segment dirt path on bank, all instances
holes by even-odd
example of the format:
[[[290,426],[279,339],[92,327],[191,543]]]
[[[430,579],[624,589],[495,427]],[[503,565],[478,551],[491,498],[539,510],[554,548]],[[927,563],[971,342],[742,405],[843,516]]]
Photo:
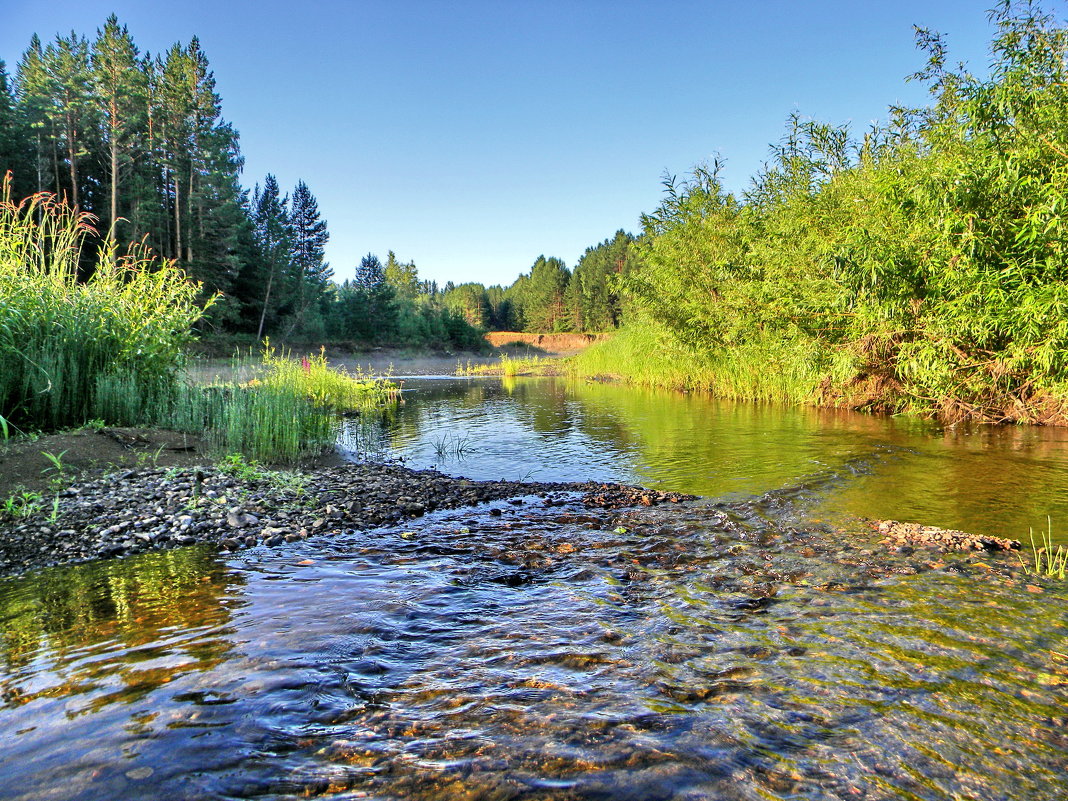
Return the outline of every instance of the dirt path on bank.
[[[189,466],[210,461],[204,441],[198,436],[160,430],[108,427],[99,429],[85,429],[18,439],[0,445],[0,503],[14,494],[29,493],[48,494],[54,484],[65,485],[78,476],[111,468],[159,467],[164,468]],[[58,465],[45,454],[52,454],[58,461]]]

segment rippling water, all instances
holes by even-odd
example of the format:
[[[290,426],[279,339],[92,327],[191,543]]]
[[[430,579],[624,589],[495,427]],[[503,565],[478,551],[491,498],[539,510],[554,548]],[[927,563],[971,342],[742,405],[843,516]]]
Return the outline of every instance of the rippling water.
[[[52,570],[0,583],[0,797],[16,799],[211,799],[304,797],[402,799],[1056,799],[1068,796],[1068,628],[1065,583],[1002,575],[1013,562],[986,556],[888,556],[861,533],[849,538],[798,522],[812,509],[879,477],[884,462],[840,432],[813,433],[794,420],[774,429],[769,441],[784,442],[792,426],[801,441],[772,459],[712,461],[716,448],[690,435],[690,451],[707,456],[708,472],[731,500],[621,512],[586,511],[571,495],[475,509],[437,513],[400,529],[387,529],[220,556],[200,547]],[[436,400],[412,400],[384,438],[417,462],[423,415],[444,414]],[[579,425],[559,436],[607,477],[622,464],[620,455]],[[484,470],[527,469],[541,457],[515,440],[537,443],[541,428],[496,436],[513,454]],[[655,470],[649,444],[635,434],[627,471]],[[812,464],[815,437],[839,443]],[[724,408],[740,422],[770,413]],[[475,467],[489,451],[474,450],[465,461]],[[870,434],[874,447],[899,447]]]

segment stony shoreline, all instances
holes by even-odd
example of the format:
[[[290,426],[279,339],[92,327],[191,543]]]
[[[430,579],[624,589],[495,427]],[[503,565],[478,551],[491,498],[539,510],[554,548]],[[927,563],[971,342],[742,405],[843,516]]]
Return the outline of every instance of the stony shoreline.
[[[392,464],[347,464],[340,466],[283,472],[250,469],[228,471],[217,466],[130,469],[74,484],[59,492],[53,505],[26,518],[0,515],[0,577],[43,567],[204,543],[232,551],[257,545],[275,546],[305,538],[400,524],[438,509],[457,508],[504,500],[520,503],[523,496],[539,496],[549,503],[579,493],[587,507],[616,508],[689,500],[694,497],[621,485],[467,480],[428,470],[419,471]]]
[[[201,544],[229,552],[260,545],[271,547],[312,537],[400,525],[440,509],[453,509],[506,501],[519,507],[535,498],[547,506],[579,503],[589,508],[616,510],[693,500],[694,496],[617,484],[475,481],[389,463],[348,463],[276,472],[243,465],[140,467],[110,472],[76,482],[52,496],[52,501],[24,517],[0,511],[0,578],[40,568]],[[907,554],[918,548],[936,551],[983,551],[1019,549],[1021,543],[897,521],[868,521],[890,553]],[[501,515],[500,505],[489,508],[490,515]]]

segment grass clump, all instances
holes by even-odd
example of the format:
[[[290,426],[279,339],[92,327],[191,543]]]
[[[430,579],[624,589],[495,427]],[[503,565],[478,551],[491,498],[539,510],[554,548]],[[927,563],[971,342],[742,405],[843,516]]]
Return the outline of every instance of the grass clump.
[[[12,200],[10,180],[5,180],[0,195],[0,409],[5,437],[9,427],[25,430],[59,428],[78,425],[92,417],[101,380],[121,375],[151,394],[176,385],[185,345],[192,339],[191,327],[203,314],[206,307],[198,303],[199,287],[171,262],[155,260],[145,245],[134,243],[121,255],[112,240],[106,237],[90,268],[83,254],[87,239],[95,234],[90,216],[43,192],[17,203]],[[87,270],[91,273],[82,281],[80,274]]]
[[[240,453],[249,460],[271,463],[292,463],[321,452],[336,440],[340,414],[381,409],[395,402],[399,390],[390,381],[329,369],[323,356],[298,360],[279,354],[268,346],[257,363],[248,358],[235,363],[234,375],[253,375],[248,381],[203,385],[187,382],[146,390],[130,377],[108,375],[99,382],[94,412],[103,419],[122,425],[147,425],[205,435],[214,452],[221,454]]]
[[[191,329],[214,299],[198,303],[199,286],[172,262],[155,260],[145,246],[135,243],[122,255],[108,236],[90,263],[84,251],[87,241],[95,235],[92,217],[43,192],[17,203],[12,200],[9,179],[0,190],[0,435],[5,441],[13,431],[53,430],[92,423],[159,427],[204,434],[218,452],[241,452],[251,459],[275,462],[293,462],[332,443],[337,431],[336,414],[380,406],[395,398],[392,384],[329,369],[324,354],[296,361],[267,347],[253,373],[258,377],[243,384],[200,386],[181,380]],[[52,464],[61,473],[61,453]]]
[[[813,400],[824,377],[835,368],[835,356],[812,340],[767,337],[729,349],[702,350],[685,346],[654,323],[642,321],[630,324],[610,339],[595,343],[567,361],[567,373],[575,377],[620,379],[642,387],[707,391],[725,399],[768,401],[784,403],[807,403]]]
[[[317,407],[342,412],[358,411],[373,405],[388,403],[396,399],[398,390],[392,383],[364,374],[359,369],[353,374],[344,369],[330,367],[325,356],[325,349],[321,348],[318,356],[302,357],[299,361],[286,354],[280,354],[265,340],[262,377],[258,380],[271,391],[291,393],[305,397]]]
[[[1068,550],[1063,546],[1054,547],[1051,520],[1047,517],[1047,531],[1040,535],[1040,544],[1036,544],[1033,529],[1029,529],[1033,555],[1033,571],[1027,564],[1023,562],[1024,569],[1029,573],[1064,580],[1068,571]]]
[[[506,354],[501,354],[498,364],[473,364],[469,361],[464,365],[458,363],[456,374],[462,376],[490,375],[507,377],[545,375],[553,375],[557,374],[561,361],[553,358],[536,356],[528,357],[512,357]]]
[[[308,481],[307,476],[292,472],[271,470],[265,467],[255,460],[249,460],[241,453],[231,453],[222,457],[216,464],[220,471],[236,478],[243,482],[250,482],[255,481],[266,482],[277,489],[289,491],[298,496],[302,496],[306,489]]]
[[[19,489],[3,500],[0,504],[0,514],[13,519],[23,519],[31,517],[44,509],[43,497],[40,493]]]

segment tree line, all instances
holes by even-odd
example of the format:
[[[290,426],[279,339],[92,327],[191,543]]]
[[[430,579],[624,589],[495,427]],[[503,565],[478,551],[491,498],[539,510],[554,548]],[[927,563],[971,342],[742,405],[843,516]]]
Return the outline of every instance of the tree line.
[[[624,312],[623,279],[636,268],[638,256],[635,237],[620,229],[613,237],[586,249],[572,271],[560,258],[539,256],[528,272],[522,274],[508,288],[498,285],[487,287],[479,283],[445,284],[443,302],[473,325],[489,330],[539,332],[601,332],[615,329],[622,323]]]
[[[225,120],[209,62],[196,37],[156,55],[141,52],[127,28],[112,14],[92,40],[73,32],[45,44],[34,34],[11,76],[0,59],[0,176],[11,172],[15,198],[48,192],[93,215],[101,244],[145,242],[160,256],[173,260],[193,279],[201,283],[203,300],[221,292],[202,324],[208,333],[237,333],[296,341],[332,338],[394,344],[464,346],[478,341],[478,332],[446,304],[437,288],[408,282],[416,274],[414,264],[403,265],[407,273],[383,271],[375,287],[364,280],[337,285],[323,255],[329,233],[315,197],[303,180],[285,194],[272,174],[250,192],[241,186],[242,159],[237,131]],[[91,260],[81,267],[86,278],[93,269]],[[391,253],[387,262],[401,265]]]

